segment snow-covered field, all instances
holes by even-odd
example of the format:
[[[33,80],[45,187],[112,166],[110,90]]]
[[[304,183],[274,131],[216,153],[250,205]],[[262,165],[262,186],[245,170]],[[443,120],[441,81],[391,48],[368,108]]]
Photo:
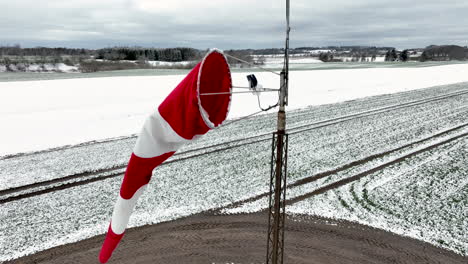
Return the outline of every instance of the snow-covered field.
[[[468,173],[466,169],[468,138],[463,137],[433,149],[420,153],[333,190],[291,204],[288,208],[289,213],[305,213],[352,220],[423,240],[465,255],[468,251],[467,229]],[[7,125],[0,130],[0,156],[15,153],[128,135],[138,132],[146,116],[184,76],[123,77],[0,83],[0,122]],[[368,170],[413,151],[468,131],[466,127],[438,136],[434,135],[468,122],[468,94],[453,97],[355,119],[290,135],[288,164],[289,182],[293,183],[340,167],[351,162],[384,152],[390,153],[316,180],[288,189],[288,198],[302,197],[326,185]],[[291,72],[290,101],[288,116],[288,128],[381,107],[468,90],[468,83],[452,84],[468,80],[468,65],[458,64],[437,67],[307,71]],[[130,227],[160,222],[227,205],[265,193],[268,189],[270,144],[269,140],[163,165],[155,170],[152,182],[141,198],[131,219]],[[0,204],[0,262],[59,245],[105,233],[122,177],[115,177],[100,181]],[[0,190],[85,172],[96,171],[123,165],[128,161],[136,138],[131,138],[29,155],[0,159]],[[241,121],[213,131],[182,149],[183,151],[268,132],[275,128],[275,113]],[[232,105],[231,119],[257,111],[256,98],[250,95],[235,95]],[[224,213],[250,212],[265,208],[268,204],[264,198],[233,208],[224,209]],[[264,87],[277,87],[278,77],[267,73],[255,73]],[[234,73],[234,85],[246,85],[245,73]],[[273,95],[264,95],[261,102],[266,105],[273,103]],[[452,85],[430,88],[426,87],[444,84]]]
[[[16,64],[9,65],[10,71],[17,72],[52,72],[71,73],[78,72],[78,67],[74,66],[70,66],[63,63],[58,63],[54,64],[50,63],[40,64],[28,64],[20,63],[15,65]],[[0,73],[6,72],[8,68],[4,65],[0,65]]]
[[[466,166],[468,159],[468,140],[466,137],[426,153],[413,157],[400,164],[388,168],[336,189],[295,204],[287,209],[291,213],[297,213],[319,215],[337,219],[345,219],[391,231],[395,233],[423,240],[438,246],[448,248],[464,255],[468,255],[468,240],[467,236],[468,222],[467,200],[468,196],[468,170]]]
[[[146,62],[153,66],[168,66],[172,67],[181,66],[186,66],[191,64],[195,64],[198,62],[194,61],[186,61],[176,62],[158,61],[148,61]]]
[[[323,64],[324,62],[316,58],[306,57],[292,57],[290,60],[290,67],[293,69],[309,66],[306,64]],[[265,57],[265,65],[262,67],[269,68],[281,68],[282,65],[284,60],[282,56],[280,57]],[[335,59],[341,60],[344,62],[351,62],[353,58],[349,57],[336,56]],[[385,57],[378,56],[372,63],[377,63],[377,62],[381,63],[385,61]],[[324,66],[329,63],[325,63],[326,64],[322,66]]]
[[[130,135],[139,132],[145,118],[185,76],[173,75],[171,76],[154,76],[120,77],[14,82],[0,82],[0,123],[3,124],[0,133],[0,156],[21,152],[35,151],[65,145]],[[416,68],[388,68],[325,70],[317,71],[291,71],[289,110],[309,106],[340,102],[366,96],[391,93],[453,83],[468,81],[468,63],[434,67]],[[258,111],[256,97],[249,94],[233,95],[230,118],[239,117]],[[278,88],[279,79],[276,75],[264,72],[255,74],[264,87]],[[238,86],[248,86],[244,73],[233,73],[233,83]],[[276,94],[262,94],[262,104],[266,106],[275,103]]]
[[[292,57],[290,60],[290,67],[294,69],[294,68],[302,66],[302,64],[314,64],[318,63],[320,64],[325,63],[320,60],[315,58],[296,58]],[[284,58],[282,57],[266,57],[265,60],[265,64],[261,67],[268,68],[281,68],[284,62]]]
[[[331,192],[316,196],[292,205],[288,210],[294,213],[311,213],[354,220],[417,238],[466,254],[468,245],[465,234],[466,224],[467,174],[462,165],[466,160],[466,137],[428,153],[415,156],[398,167],[391,167]],[[165,165],[156,170],[153,180],[139,202],[130,224],[136,226],[164,221],[222,206],[263,193],[268,189],[270,141],[261,142]],[[464,94],[456,97],[339,123],[335,125],[290,135],[289,179],[291,183],[359,159],[416,141],[466,122],[468,95]],[[117,177],[0,205],[0,246],[3,250],[0,260],[20,256],[62,244],[73,242],[105,232],[121,178]],[[2,186],[16,186],[27,177],[29,183],[85,171],[90,168],[99,169],[125,163],[130,154],[134,139],[128,139],[120,144],[113,142],[8,159],[0,161]],[[354,100],[338,104],[311,107],[289,113],[289,127],[379,107],[468,89],[467,83]],[[184,149],[194,148],[272,130],[275,122],[273,114],[239,122],[214,131]],[[287,196],[292,198],[312,191],[329,181],[335,181],[387,161],[412,149],[404,148],[395,153],[322,179],[290,189]],[[256,211],[267,206],[266,199],[223,211],[229,213]],[[364,196],[375,205],[363,206],[364,200]],[[437,166],[438,170],[428,170],[428,166]],[[354,192],[348,191],[353,185]],[[431,165],[432,159],[438,162]],[[417,191],[430,186],[422,192]],[[379,188],[391,188],[383,191]],[[402,202],[398,197],[406,198]]]

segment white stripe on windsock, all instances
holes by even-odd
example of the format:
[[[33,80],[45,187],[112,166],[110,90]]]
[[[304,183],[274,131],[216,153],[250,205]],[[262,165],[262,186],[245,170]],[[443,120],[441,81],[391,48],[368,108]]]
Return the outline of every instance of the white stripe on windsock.
[[[157,110],[148,117],[134,147],[134,154],[139,157],[144,158],[150,158],[162,155],[162,154],[178,150],[185,143],[192,141],[183,138],[177,134],[166,120],[160,115],[159,110]]]
[[[111,228],[114,233],[118,235],[123,234],[127,226],[129,219],[137,202],[139,198],[145,190],[147,186],[147,184],[139,188],[135,193],[130,199],[124,199],[119,195],[116,202],[113,213],[111,223]]]
[[[166,153],[176,151],[184,144],[191,141],[183,138],[176,133],[169,124],[160,114],[158,110],[156,110],[148,117],[138,138],[134,150],[134,155],[135,155],[141,158],[151,158],[160,156]],[[120,194],[117,199],[112,216],[111,227],[113,232],[118,235],[124,233],[130,217],[137,202],[137,201],[147,187],[147,183],[137,190],[133,196],[129,199],[122,198]]]

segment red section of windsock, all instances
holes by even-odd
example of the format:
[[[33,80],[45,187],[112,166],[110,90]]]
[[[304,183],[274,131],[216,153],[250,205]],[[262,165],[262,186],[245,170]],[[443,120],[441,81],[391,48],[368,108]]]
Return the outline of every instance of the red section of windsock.
[[[123,233],[119,235],[115,234],[112,230],[110,225],[109,224],[108,232],[99,255],[99,261],[102,263],[106,263],[109,259],[110,258],[113,251],[115,249],[122,238],[124,234]]]
[[[203,135],[210,129],[220,125],[227,117],[230,102],[231,80],[230,71],[225,59],[224,55],[218,52],[213,52],[194,68],[186,77],[171,93],[163,102],[158,109],[161,115],[171,126],[177,134],[186,139],[190,140],[196,135]],[[207,93],[226,93],[218,95],[202,95]]]
[[[173,152],[169,152],[162,155],[156,157],[150,158],[141,158],[132,153],[129,163],[127,167],[120,191],[120,196],[124,199],[131,199],[137,190],[144,185],[148,184],[151,178],[153,169],[158,166],[175,153]]]
[[[123,236],[131,214],[138,199],[151,179],[153,169],[158,166],[171,156],[184,144],[218,126],[227,118],[231,99],[230,93],[232,86],[229,66],[222,52],[215,50],[208,53],[205,57],[167,97],[153,114],[149,116],[138,138],[124,177],[113,213],[111,223],[99,256],[99,260],[102,264],[107,262]],[[203,95],[207,93],[223,93],[215,95]]]

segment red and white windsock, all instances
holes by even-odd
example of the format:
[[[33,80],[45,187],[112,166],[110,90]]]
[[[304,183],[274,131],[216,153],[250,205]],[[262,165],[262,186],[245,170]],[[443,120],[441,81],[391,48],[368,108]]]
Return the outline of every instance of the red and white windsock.
[[[206,133],[211,129],[220,125],[227,117],[230,105],[232,84],[229,66],[225,57],[220,50],[212,50],[204,58],[169,95],[161,104],[155,112],[148,117],[138,138],[125,173],[118,198],[116,202],[109,228],[98,259],[102,264],[107,262],[123,236],[131,214],[138,199],[145,189],[151,178],[153,169],[162,163],[171,156],[184,144]],[[222,94],[202,96],[206,93],[222,93]]]

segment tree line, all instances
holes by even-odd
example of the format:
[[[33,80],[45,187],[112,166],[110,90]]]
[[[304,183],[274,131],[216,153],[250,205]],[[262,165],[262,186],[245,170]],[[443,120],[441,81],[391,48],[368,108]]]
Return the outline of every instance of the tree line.
[[[432,45],[427,47],[426,47],[422,54],[421,53],[420,61],[429,61],[427,60],[436,61],[459,60],[464,60],[468,59],[468,48],[455,45],[444,45],[440,46]]]
[[[0,46],[0,56],[44,56],[42,57],[49,56],[88,56],[93,54],[94,50],[84,49],[69,48],[59,47],[55,48],[41,47],[27,48],[23,48],[18,44],[11,46]]]
[[[186,61],[197,60],[202,57],[202,52],[196,49],[183,47],[181,48],[167,48],[163,49],[159,48],[150,48],[128,47],[116,47],[110,48],[99,49],[95,51],[95,59],[114,60],[126,60],[137,61],[135,60],[144,61],[166,61],[173,62]]]
[[[462,60],[468,60],[468,48],[455,45],[443,45],[439,46],[435,45],[431,45],[423,49],[418,49],[410,51],[406,49],[400,52],[394,49],[390,49],[386,52],[385,57],[385,61],[400,61],[405,62],[409,60],[418,60],[422,62],[427,61],[439,61]],[[420,54],[418,57],[418,50]]]
[[[60,47],[54,48],[43,47],[23,48],[19,44],[11,46],[0,46],[0,57],[6,57],[10,56],[19,57],[33,56],[38,57],[58,57],[67,56],[111,60],[130,60],[134,61],[139,60],[154,60],[174,62],[182,61],[197,60],[203,56],[204,52],[196,49],[183,47],[179,48],[152,48],[130,47],[116,47],[99,49],[95,50],[91,49],[80,49]]]
[[[187,47],[169,48],[115,47],[96,49],[69,48],[61,47],[51,48],[45,47],[23,48],[19,44],[10,46],[0,46],[0,64],[5,65],[23,63],[64,63],[68,65],[75,65],[95,59],[100,59],[104,61],[136,61],[140,64],[150,61],[166,61],[170,62],[189,61],[199,61],[208,50],[201,50]],[[344,57],[348,57],[347,61],[375,61],[377,55],[385,55],[385,61],[400,61],[404,62],[410,60],[429,61],[468,60],[468,48],[454,45],[432,45],[422,49],[418,49],[398,51],[394,48],[390,47],[360,46],[330,46],[318,48],[314,47],[300,47],[291,49],[289,54],[308,54],[326,62],[339,61]],[[225,50],[225,55],[231,55],[249,63],[260,64],[264,63],[265,59],[264,55],[284,54],[284,48],[270,48],[266,49],[247,49]],[[228,56],[229,64],[245,66],[244,64]],[[325,50],[325,52],[313,53],[314,50]]]

